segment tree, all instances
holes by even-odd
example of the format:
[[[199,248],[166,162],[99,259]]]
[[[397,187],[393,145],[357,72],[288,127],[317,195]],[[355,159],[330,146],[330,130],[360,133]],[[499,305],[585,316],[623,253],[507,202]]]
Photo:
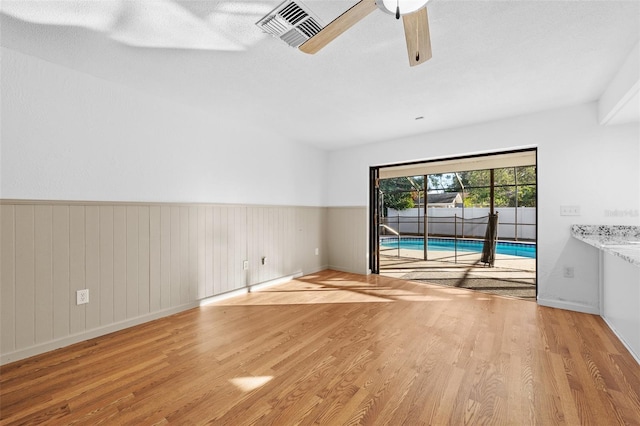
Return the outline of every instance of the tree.
[[[494,169],[494,201],[496,207],[534,207],[536,198],[536,166],[523,166]],[[455,173],[448,173],[429,175],[428,185],[430,190],[439,190],[449,192],[464,192],[464,207],[488,207],[490,203],[490,169],[481,170],[465,171]]]
[[[494,169],[494,202],[496,207],[536,207],[536,166],[523,166]],[[490,203],[491,184],[490,169],[480,170],[464,171],[456,173],[445,173],[428,175],[427,190],[441,192],[459,192],[464,194],[464,207],[488,207]],[[384,212],[388,208],[403,210],[414,207],[424,184],[423,176],[384,179],[380,181],[380,186],[384,199]]]
[[[404,210],[415,207],[415,204],[411,193],[389,193],[384,195],[383,203],[385,208],[391,208],[395,210]]]
[[[383,195],[383,203],[384,215],[387,215],[387,209],[391,208],[395,210],[406,210],[415,206],[414,200],[412,192],[415,191],[415,186],[417,182],[411,182],[411,180],[405,177],[399,177],[401,178],[380,179],[380,190]]]

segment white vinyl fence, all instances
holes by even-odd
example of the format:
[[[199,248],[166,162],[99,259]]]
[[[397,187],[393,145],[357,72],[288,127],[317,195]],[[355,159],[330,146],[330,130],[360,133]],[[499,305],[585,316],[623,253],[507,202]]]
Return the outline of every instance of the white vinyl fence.
[[[428,235],[446,236],[450,237],[485,238],[486,225],[489,213],[489,208],[428,208]],[[495,208],[498,213],[498,239],[536,240],[536,209],[532,207],[516,207]],[[389,209],[387,217],[382,218],[381,223],[386,224],[403,235],[424,235],[424,209],[413,208],[401,211]],[[384,234],[382,228],[380,233]]]

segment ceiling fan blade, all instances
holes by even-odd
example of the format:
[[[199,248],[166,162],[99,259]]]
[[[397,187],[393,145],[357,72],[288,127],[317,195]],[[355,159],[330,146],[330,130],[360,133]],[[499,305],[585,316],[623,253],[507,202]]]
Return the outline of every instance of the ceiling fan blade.
[[[314,54],[350,28],[377,8],[374,0],[361,0],[341,15],[326,26],[314,36],[298,47],[300,50],[309,54]]]
[[[426,7],[414,12],[403,16],[403,21],[408,54],[410,66],[416,66],[426,61],[432,57],[427,10]]]

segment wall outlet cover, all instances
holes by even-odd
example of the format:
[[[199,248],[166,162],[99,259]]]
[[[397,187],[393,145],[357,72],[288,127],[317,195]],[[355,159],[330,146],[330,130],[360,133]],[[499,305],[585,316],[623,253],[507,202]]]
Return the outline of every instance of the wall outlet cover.
[[[85,304],[89,303],[89,289],[85,289],[81,290],[77,290],[76,293],[76,301],[77,305]]]
[[[574,267],[567,266],[563,268],[563,276],[566,278],[574,278]]]
[[[562,205],[560,209],[560,215],[563,216],[580,216],[580,206],[574,205]]]

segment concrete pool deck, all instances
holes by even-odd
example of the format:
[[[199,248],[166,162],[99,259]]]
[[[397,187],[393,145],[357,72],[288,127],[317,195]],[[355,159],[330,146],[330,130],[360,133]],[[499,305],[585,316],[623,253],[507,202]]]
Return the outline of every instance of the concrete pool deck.
[[[536,259],[516,256],[497,254],[494,267],[489,267],[480,262],[481,253],[458,252],[457,263],[454,251],[444,251],[428,250],[428,261],[423,260],[423,252],[419,250],[400,249],[398,254],[398,249],[382,249],[380,255],[380,274],[386,276],[408,280],[471,289],[511,297],[516,297],[529,300],[536,300]]]

